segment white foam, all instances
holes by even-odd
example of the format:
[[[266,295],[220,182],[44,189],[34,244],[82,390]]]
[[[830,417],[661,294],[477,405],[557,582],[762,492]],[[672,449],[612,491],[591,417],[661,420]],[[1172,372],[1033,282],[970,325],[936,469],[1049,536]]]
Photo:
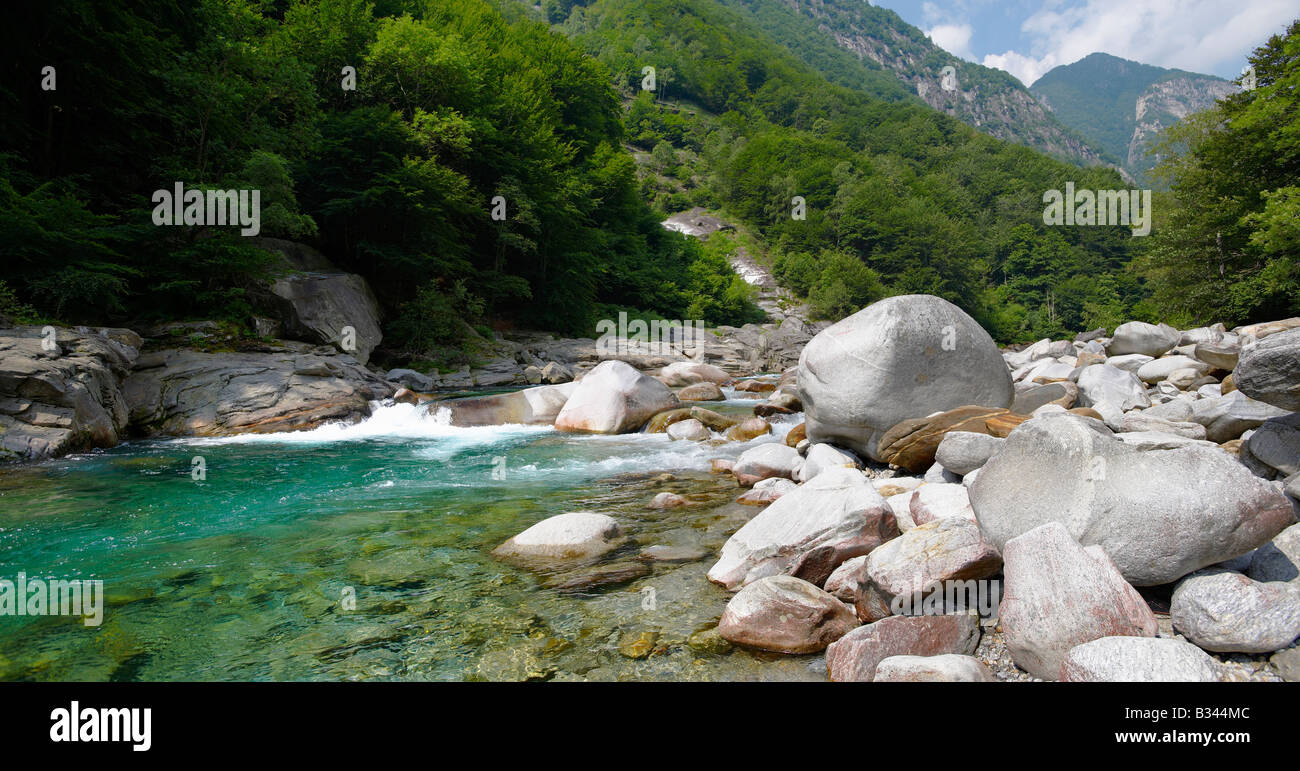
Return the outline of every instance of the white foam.
[[[459,427],[450,425],[450,415],[446,409],[431,411],[422,406],[373,402],[371,416],[354,423],[338,421],[307,430],[266,434],[242,434],[228,437],[192,438],[184,441],[194,444],[232,444],[255,443],[284,444],[311,444],[382,439],[451,439],[461,446],[496,443],[503,440],[553,431],[552,426],[512,424],[477,427]]]

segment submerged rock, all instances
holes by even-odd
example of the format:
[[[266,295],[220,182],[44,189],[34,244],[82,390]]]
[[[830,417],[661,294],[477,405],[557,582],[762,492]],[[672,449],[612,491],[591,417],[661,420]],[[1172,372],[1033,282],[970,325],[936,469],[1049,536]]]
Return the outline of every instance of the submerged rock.
[[[570,512],[553,516],[535,524],[497,547],[492,553],[496,557],[507,560],[534,563],[572,563],[594,559],[618,547],[621,543],[622,530],[617,521],[607,515],[589,512]]]

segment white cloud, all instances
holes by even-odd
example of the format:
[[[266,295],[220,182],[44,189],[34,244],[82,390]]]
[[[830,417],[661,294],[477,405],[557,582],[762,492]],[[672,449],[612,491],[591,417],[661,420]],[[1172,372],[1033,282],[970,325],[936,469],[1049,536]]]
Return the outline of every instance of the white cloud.
[[[972,60],[976,58],[970,48],[970,43],[973,32],[971,25],[967,24],[940,24],[925,32],[935,44],[957,57],[968,60]]]
[[[1029,85],[1053,67],[1074,62],[1091,53],[1102,52],[1144,63],[1199,72],[1238,72],[1245,64],[1245,55],[1264,42],[1269,35],[1281,31],[1297,14],[1293,0],[1252,0],[1247,3],[1226,4],[1219,0],[1088,0],[1071,6],[1057,1],[1027,17],[1021,27],[1022,35],[1030,41],[1027,53],[1014,50],[984,56],[984,65],[1004,69]]]

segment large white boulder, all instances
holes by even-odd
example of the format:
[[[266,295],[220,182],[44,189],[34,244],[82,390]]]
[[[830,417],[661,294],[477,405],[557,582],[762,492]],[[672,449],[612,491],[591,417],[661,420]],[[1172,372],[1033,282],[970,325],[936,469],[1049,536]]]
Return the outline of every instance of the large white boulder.
[[[575,387],[555,421],[555,427],[560,431],[614,434],[637,430],[656,413],[681,406],[678,398],[661,382],[643,374],[624,362],[613,360],[603,362],[590,371]]]
[[[1123,444],[1093,420],[1068,414],[1039,417],[1025,422],[1008,436],[1001,450],[982,467],[968,494],[982,530],[998,549],[1020,535],[1050,521],[1065,524],[1070,535],[1085,545],[1099,545],[1113,559],[1129,582],[1139,586],[1168,583],[1195,570],[1241,555],[1263,544],[1294,521],[1290,502],[1275,485],[1255,476],[1230,455],[1217,448],[1200,446],[1144,451]]]
[[[1011,404],[1014,393],[1008,368],[989,335],[965,312],[943,299],[927,295],[906,295],[881,300],[820,332],[805,347],[799,360],[798,381],[810,441],[835,443],[881,462],[875,450],[881,436],[899,422],[966,405],[1005,408]]]

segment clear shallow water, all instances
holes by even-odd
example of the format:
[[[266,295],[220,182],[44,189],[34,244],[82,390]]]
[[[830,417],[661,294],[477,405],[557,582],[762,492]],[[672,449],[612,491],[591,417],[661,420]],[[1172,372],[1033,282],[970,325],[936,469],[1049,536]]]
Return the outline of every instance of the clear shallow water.
[[[0,616],[0,680],[474,679],[825,679],[816,658],[771,656],[687,645],[690,635],[717,622],[728,595],[703,578],[719,546],[758,509],[734,504],[735,482],[708,474],[709,458],[734,457],[753,443],[712,446],[669,441],[665,435],[573,436],[534,426],[453,428],[411,405],[387,405],[366,421],[289,434],[134,442],[110,450],[0,471],[0,578],[47,576],[103,580],[106,604],[102,625],[87,628],[79,618]],[[704,548],[711,556],[682,564],[653,563],[651,573],[618,585],[572,592],[548,587],[567,577],[532,574],[495,561],[488,552],[499,543],[542,518],[574,509],[607,512],[623,523],[630,542],[604,562],[628,565],[642,547],[657,544]],[[662,490],[691,498],[689,508],[656,512],[645,504]],[[722,412],[748,414],[752,399],[704,405]],[[206,481],[191,479],[191,458],[204,457]],[[754,443],[779,439],[794,422],[788,422]],[[343,607],[347,591],[357,597],[354,611]]]

